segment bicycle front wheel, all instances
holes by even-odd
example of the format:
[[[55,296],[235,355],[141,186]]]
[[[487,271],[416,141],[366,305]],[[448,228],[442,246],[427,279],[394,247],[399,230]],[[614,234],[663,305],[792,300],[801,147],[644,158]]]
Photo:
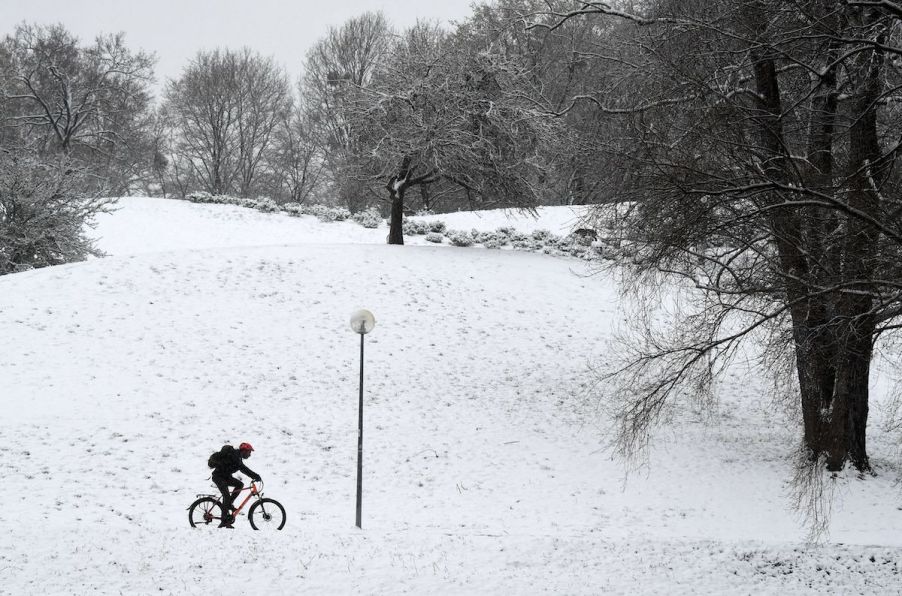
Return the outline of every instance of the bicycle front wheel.
[[[249,522],[254,530],[280,530],[284,527],[286,520],[286,515],[284,507],[278,502],[269,498],[262,498],[251,506],[248,512]]]
[[[221,506],[218,500],[212,497],[201,497],[194,502],[189,508],[189,522],[192,527],[202,528],[209,527],[217,528],[222,518],[222,513]]]

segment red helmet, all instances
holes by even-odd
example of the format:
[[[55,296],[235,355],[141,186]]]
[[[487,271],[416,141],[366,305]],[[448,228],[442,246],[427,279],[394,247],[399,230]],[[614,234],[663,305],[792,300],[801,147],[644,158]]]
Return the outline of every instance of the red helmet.
[[[254,451],[254,449],[251,444],[246,442],[242,442],[239,446],[239,451]]]

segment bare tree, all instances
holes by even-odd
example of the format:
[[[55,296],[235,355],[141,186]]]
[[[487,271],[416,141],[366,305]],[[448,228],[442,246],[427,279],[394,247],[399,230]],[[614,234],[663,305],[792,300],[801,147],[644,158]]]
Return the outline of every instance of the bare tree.
[[[258,56],[252,56],[248,50],[244,50],[240,65],[241,69],[238,74],[240,94],[237,105],[238,169],[238,192],[240,196],[250,196],[254,191],[255,179],[266,154],[272,150],[274,135],[280,124],[288,120],[292,103],[290,89],[287,77],[275,64],[272,59],[263,59]]]
[[[384,60],[391,36],[390,26],[381,13],[365,13],[349,20],[341,26],[330,28],[326,36],[318,41],[308,53],[300,89],[306,124],[323,149],[324,165],[334,191],[349,209],[356,211],[366,205],[365,190],[348,176],[349,157],[356,152],[347,112],[350,99],[356,89],[367,87],[376,68]]]
[[[533,207],[539,202],[547,169],[543,147],[557,139],[556,122],[536,107],[522,92],[529,80],[527,69],[513,60],[477,50],[464,32],[453,36],[422,22],[408,31],[393,45],[390,56],[367,87],[358,88],[349,117],[354,145],[355,177],[384,187],[391,205],[389,244],[403,244],[402,223],[407,190],[441,183],[453,186],[476,207]]]
[[[150,102],[148,86],[152,78],[153,57],[127,49],[122,35],[98,36],[92,45],[83,45],[60,25],[45,27],[23,24],[0,43],[0,275],[79,260],[98,253],[85,233],[94,215],[105,210],[112,200],[99,197],[124,193],[141,180],[149,166],[148,121]]]
[[[285,115],[274,132],[273,148],[268,161],[268,167],[272,180],[272,195],[291,202],[302,203],[307,201],[319,191],[322,184],[324,166],[320,142],[315,136],[304,112],[295,106],[291,112]]]
[[[92,45],[82,46],[75,37],[60,25],[44,26],[22,24],[0,44],[0,77],[4,81],[0,124],[6,131],[3,136],[7,145],[27,145],[40,151],[59,151],[92,167],[97,178],[111,185],[107,192],[125,192],[148,166],[147,128],[150,111],[149,85],[152,81],[154,58],[146,53],[132,51],[125,44],[123,34],[98,36]]]
[[[751,0],[714,2],[658,0],[633,13],[608,3],[583,2],[575,9],[544,11],[562,24],[573,18],[614,19],[611,53],[628,43],[631,52],[603,65],[609,85],[572,99],[564,109],[587,103],[622,131],[606,145],[605,166],[627,173],[614,180],[621,203],[598,214],[623,242],[622,261],[641,279],[678,278],[696,299],[667,330],[645,318],[644,334],[624,346],[626,357],[614,378],[620,380],[621,447],[629,454],[644,445],[650,428],[683,390],[696,394],[705,389],[744,339],[762,332],[772,354],[790,354],[802,414],[805,461],[835,471],[848,463],[864,473],[871,468],[866,446],[869,366],[877,337],[897,327],[902,301],[898,281],[902,227],[899,223],[898,177],[892,168],[898,156],[898,68],[887,56],[899,56],[900,3]]]
[[[198,53],[178,80],[170,82],[166,95],[166,109],[173,118],[178,139],[173,148],[176,160],[187,165],[202,188],[213,194],[237,193],[242,196],[250,196],[256,191],[255,182],[266,154],[271,148],[274,131],[289,109],[291,98],[287,78],[275,64],[272,58],[263,58],[246,48],[240,51],[222,50]]]

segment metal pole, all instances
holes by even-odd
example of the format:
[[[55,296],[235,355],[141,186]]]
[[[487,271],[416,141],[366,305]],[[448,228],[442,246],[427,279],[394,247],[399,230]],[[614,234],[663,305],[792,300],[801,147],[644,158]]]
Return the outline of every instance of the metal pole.
[[[356,502],[356,526],[362,529],[362,464],[363,442],[363,390],[364,368],[364,333],[360,332],[360,370],[359,393],[358,443],[357,487]],[[363,323],[361,323],[361,332],[363,329]]]

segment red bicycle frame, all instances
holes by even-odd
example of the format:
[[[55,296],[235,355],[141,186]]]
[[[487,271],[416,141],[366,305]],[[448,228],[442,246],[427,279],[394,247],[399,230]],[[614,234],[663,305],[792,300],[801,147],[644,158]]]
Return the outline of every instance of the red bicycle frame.
[[[255,483],[252,481],[250,486],[246,488],[242,488],[239,492],[250,491],[241,504],[237,507],[233,513],[236,517],[238,514],[252,497],[258,494],[258,491]],[[234,505],[234,498],[233,503]]]

